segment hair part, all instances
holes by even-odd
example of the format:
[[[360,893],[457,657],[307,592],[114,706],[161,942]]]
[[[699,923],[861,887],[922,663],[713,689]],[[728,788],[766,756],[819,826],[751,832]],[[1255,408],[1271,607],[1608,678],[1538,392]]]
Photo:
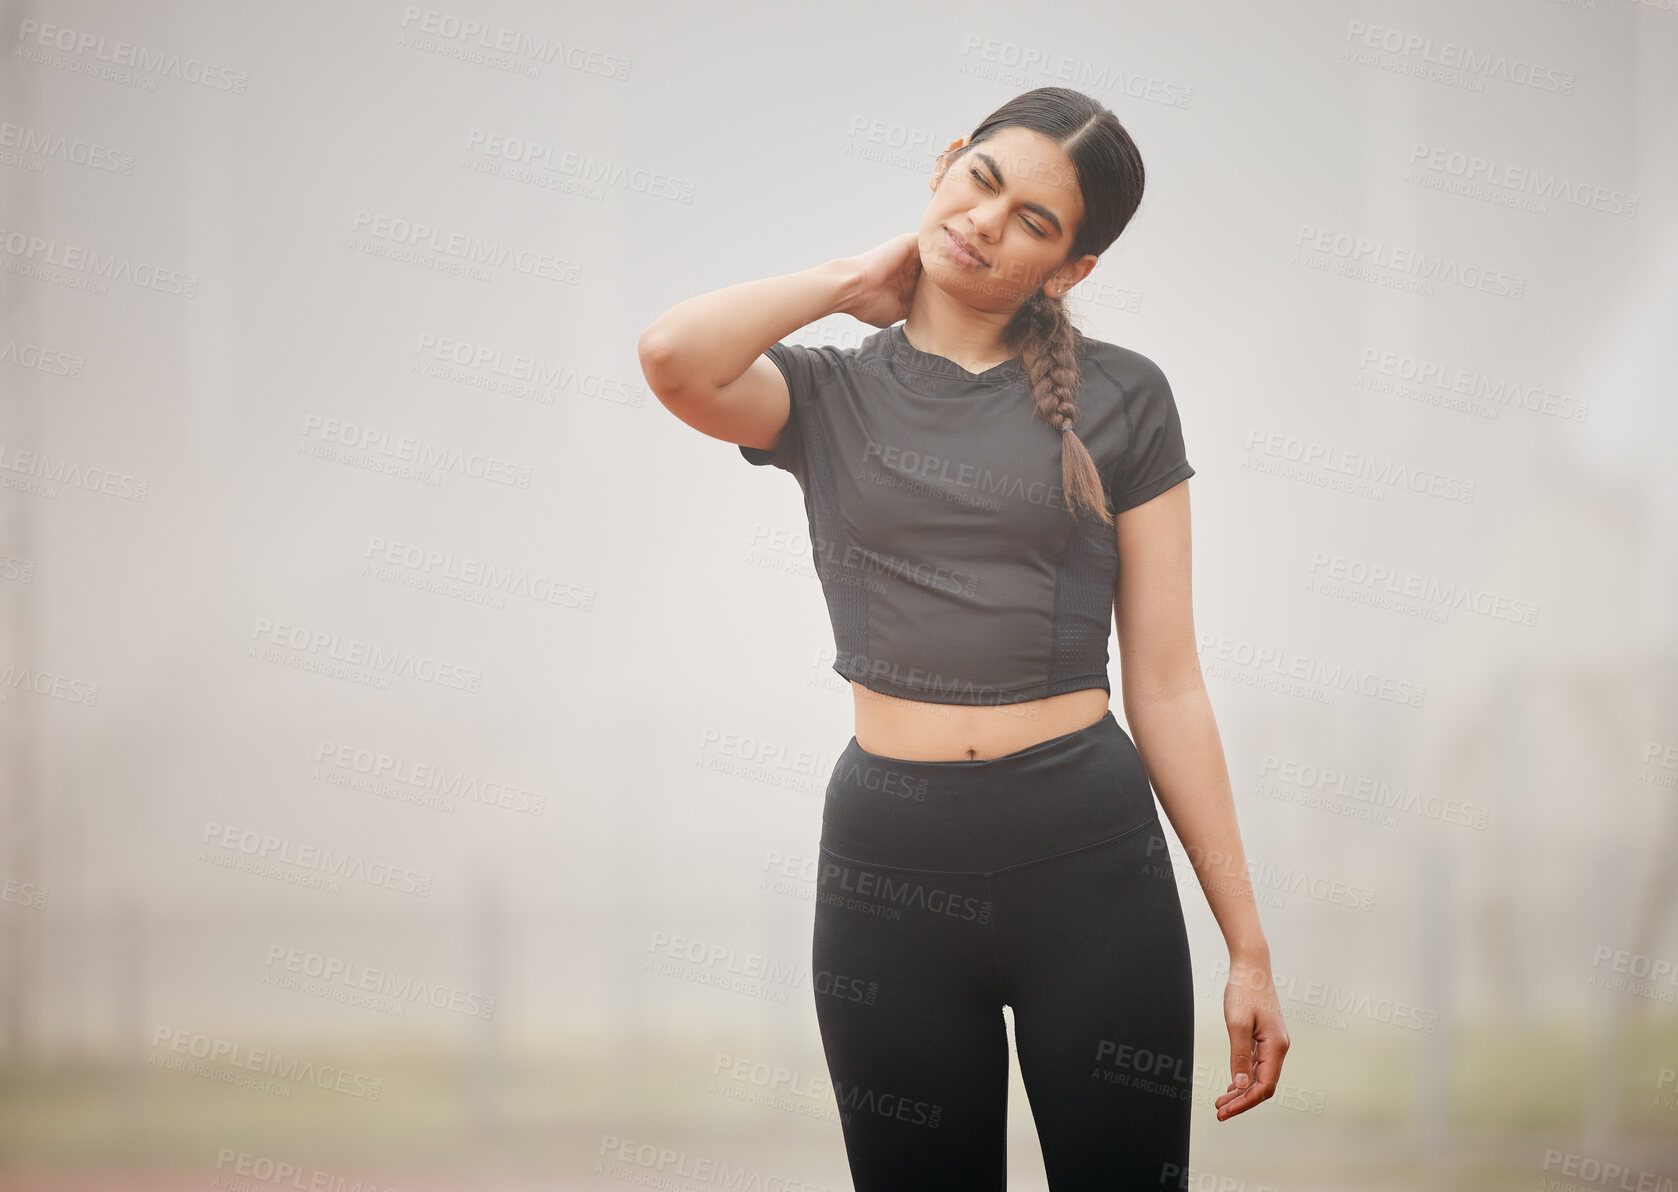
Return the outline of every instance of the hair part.
[[[1089,254],[1099,255],[1119,236],[1138,208],[1146,179],[1139,149],[1115,115],[1089,96],[1068,88],[1050,86],[1027,91],[1007,101],[982,121],[952,161],[1008,126],[1020,126],[1040,134],[1059,146],[1072,163],[1083,200],[1083,214],[1063,264]],[[1100,473],[1073,427],[1076,422],[1080,359],[1087,341],[1072,322],[1062,299],[1049,295],[1040,284],[1002,330],[1002,343],[1020,357],[1037,414],[1062,433],[1062,484],[1075,517],[1080,506],[1110,525],[1114,518],[1107,508]]]

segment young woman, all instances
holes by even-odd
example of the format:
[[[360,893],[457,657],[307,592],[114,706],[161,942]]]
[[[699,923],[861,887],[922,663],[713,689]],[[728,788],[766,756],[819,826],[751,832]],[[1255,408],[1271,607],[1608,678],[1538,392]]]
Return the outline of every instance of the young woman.
[[[687,299],[666,312],[641,335],[639,356],[650,387],[681,421],[797,478],[837,648],[834,669],[853,683],[856,731],[837,761],[825,794],[812,954],[816,1013],[857,1189],[1003,1188],[1009,1056],[1002,1005],[1013,1007],[1016,1049],[1053,1189],[1187,1187],[1193,1076],[1193,993],[1185,923],[1154,793],[1186,850],[1230,951],[1224,1004],[1233,1079],[1214,1105],[1222,1121],[1273,1096],[1288,1043],[1248,877],[1222,747],[1199,666],[1191,614],[1189,466],[1171,388],[1161,370],[1141,352],[1081,335],[1061,302],[1126,226],[1143,196],[1144,171],[1137,148],[1113,113],[1075,90],[1048,86],[1015,97],[939,155],[920,227],[857,256]],[[839,311],[881,330],[844,349],[785,343],[797,328]],[[1109,710],[1109,609],[1116,617],[1127,733]]]

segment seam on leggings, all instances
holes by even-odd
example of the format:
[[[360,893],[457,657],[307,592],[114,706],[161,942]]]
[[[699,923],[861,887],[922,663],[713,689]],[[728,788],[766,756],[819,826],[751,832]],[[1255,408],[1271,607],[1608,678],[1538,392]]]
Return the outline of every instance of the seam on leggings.
[[[905,872],[963,877],[990,877],[1028,866],[1053,860],[1116,842],[1157,823],[1157,813],[1145,821],[1108,837],[1051,854],[987,871],[953,870],[897,865],[856,858],[838,852],[818,842],[818,849],[834,858],[859,865]]]

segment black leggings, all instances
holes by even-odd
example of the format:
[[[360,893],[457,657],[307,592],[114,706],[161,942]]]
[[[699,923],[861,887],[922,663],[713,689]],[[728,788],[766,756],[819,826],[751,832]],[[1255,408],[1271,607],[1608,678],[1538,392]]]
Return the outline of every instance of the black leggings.
[[[1004,1189],[1009,1056],[1002,1005],[1013,1006],[1016,1047],[1051,1189],[1156,1189],[1186,1187],[1193,1085],[1192,971],[1182,908],[1146,771],[1130,737],[1109,712],[1092,725],[1000,757],[967,761],[908,761],[867,753],[852,738],[837,761],[826,792],[812,954],[816,1012],[855,1189]]]

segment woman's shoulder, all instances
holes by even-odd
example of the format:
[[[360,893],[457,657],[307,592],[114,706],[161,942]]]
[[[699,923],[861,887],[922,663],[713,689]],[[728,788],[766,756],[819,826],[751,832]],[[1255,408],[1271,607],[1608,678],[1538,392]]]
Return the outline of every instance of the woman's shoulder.
[[[865,333],[854,328],[821,327],[803,329],[794,336],[778,341],[778,346],[791,352],[823,360],[834,367],[853,368],[888,355],[891,345],[888,330],[870,330]]]
[[[1157,387],[1165,381],[1163,370],[1154,360],[1137,349],[1094,337],[1084,336],[1081,342],[1081,364],[1080,375],[1082,383],[1115,386],[1122,392],[1138,391]]]
[[[1177,423],[1178,414],[1171,386],[1163,370],[1150,356],[1134,348],[1104,340],[1086,337],[1080,372],[1080,404],[1088,411],[1092,420],[1115,423],[1123,427],[1126,438],[1132,438],[1146,428]]]

